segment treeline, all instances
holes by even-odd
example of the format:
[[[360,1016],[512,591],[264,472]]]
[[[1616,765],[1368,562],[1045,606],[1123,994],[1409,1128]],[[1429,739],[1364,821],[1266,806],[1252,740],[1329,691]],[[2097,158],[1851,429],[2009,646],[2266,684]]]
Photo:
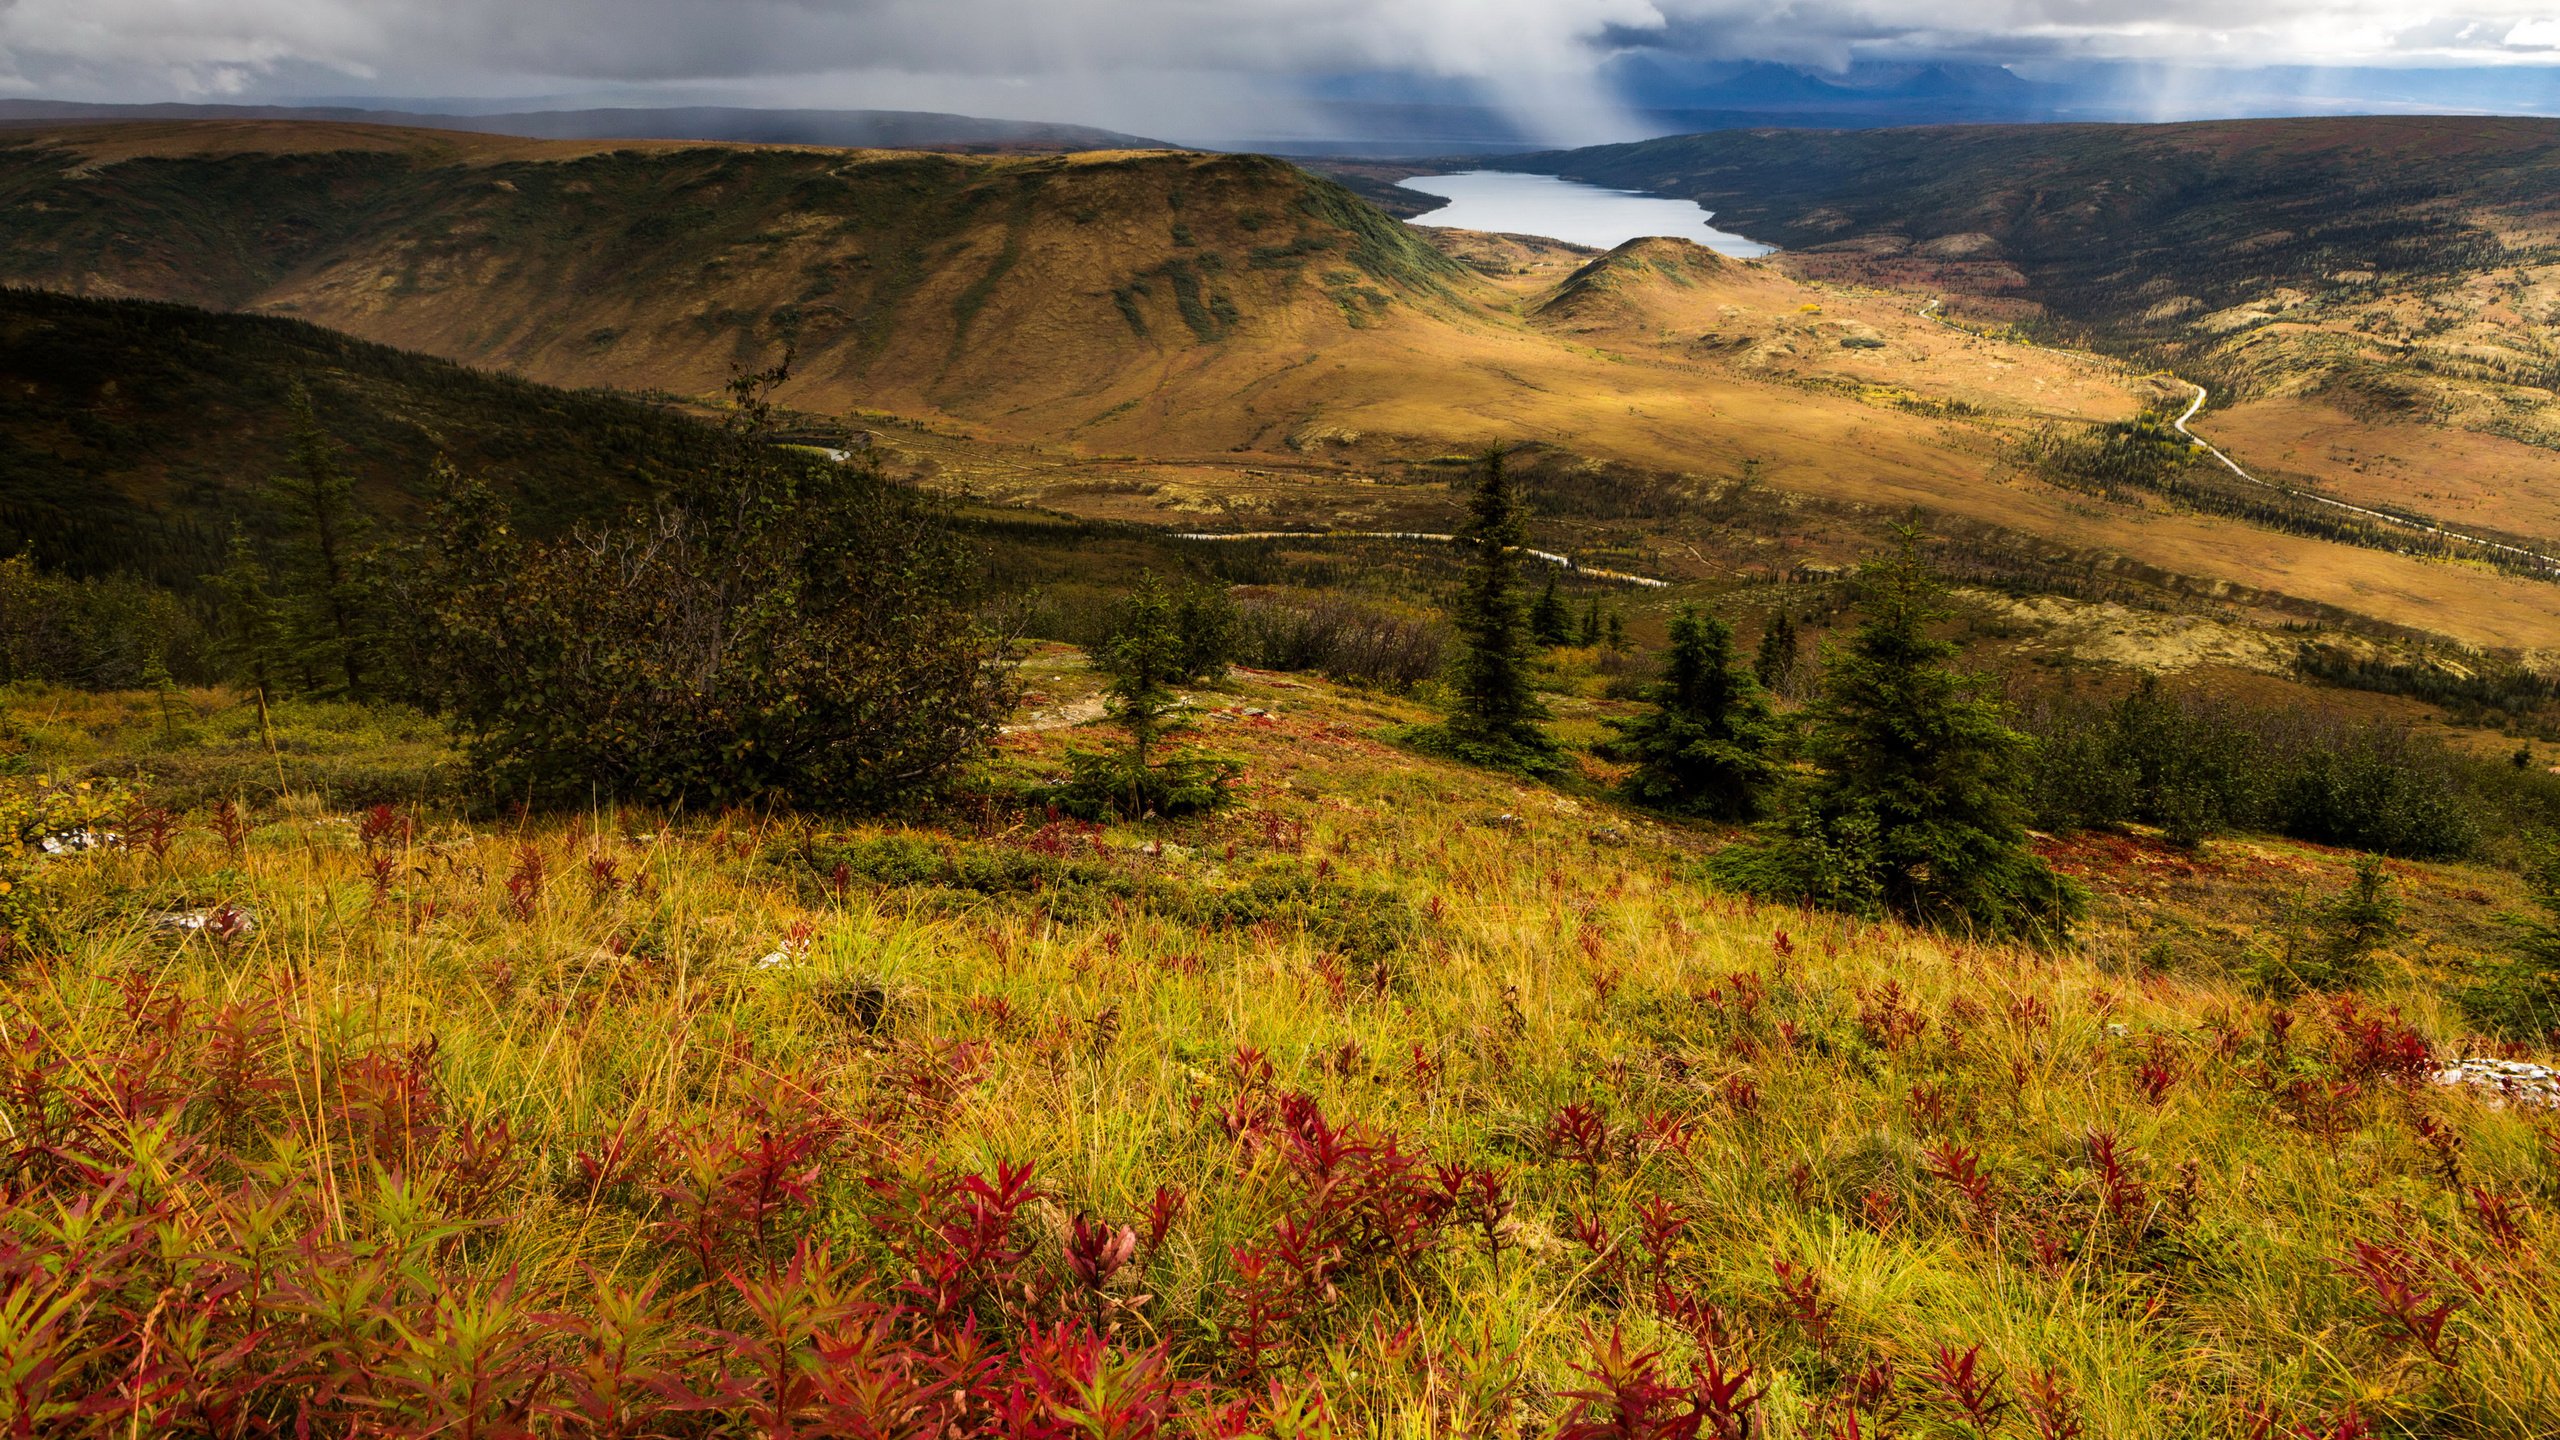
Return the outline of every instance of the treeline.
[[[170,682],[195,683],[218,677],[220,669],[208,651],[201,616],[167,590],[125,573],[81,580],[43,572],[24,556],[0,557],[0,685],[23,680],[100,690],[147,688]]]
[[[2510,766],[2484,766],[2403,725],[2250,707],[2196,695],[2176,694],[2147,678],[2124,698],[2032,697],[2015,707],[2020,727],[2038,740],[2028,797],[2035,824],[2047,830],[2102,828],[2133,822],[2158,826],[2176,843],[2192,845],[2219,833],[2250,830],[2401,856],[2439,859],[2473,853],[2489,825],[2547,826],[2560,817],[2560,794],[2544,794]]]
[[[771,444],[778,369],[736,382],[730,422],[656,493],[605,518],[546,532],[485,483],[439,466],[423,524],[394,530],[361,505],[334,438],[303,403],[290,453],[260,494],[272,541],[236,530],[220,568],[203,578],[192,609],[131,577],[77,581],[43,575],[21,558],[0,571],[9,604],[0,632],[0,677],[107,686],[164,683],[190,667],[269,693],[408,704],[441,716],[464,747],[485,797],[546,807],[613,799],[668,805],[749,802],[870,811],[930,798],[979,752],[1013,702],[1007,644],[974,610],[975,565],[946,505],[877,473]]]
[[[2297,654],[2296,667],[2307,678],[2345,688],[2418,699],[2447,711],[2458,723],[2496,725],[2537,715],[2560,694],[2560,677],[2546,676],[2516,664],[2478,656],[2462,670],[2428,660],[2412,661],[2381,654],[2358,653],[2336,646],[2306,642]]]

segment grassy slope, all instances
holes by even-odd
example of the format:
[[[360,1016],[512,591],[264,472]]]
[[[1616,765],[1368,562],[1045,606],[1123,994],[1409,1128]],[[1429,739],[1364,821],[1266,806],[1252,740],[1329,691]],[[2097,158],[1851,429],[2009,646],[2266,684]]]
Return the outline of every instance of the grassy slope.
[[[643,492],[655,476],[702,456],[710,434],[701,423],[619,396],[565,392],[363,342],[304,323],[133,301],[99,301],[11,288],[0,292],[0,428],[10,459],[0,470],[0,552],[29,546],[40,562],[82,573],[122,567],[185,586],[218,563],[231,526],[255,515],[255,488],[291,455],[294,386],[303,386],[371,508],[387,516],[415,515],[439,457],[488,482],[536,528],[554,527]]]
[[[2307,1004],[2280,1045],[2271,1008],[2214,971],[2111,939],[2059,956],[1983,947],[1738,902],[1696,881],[1700,835],[1401,755],[1375,738],[1405,707],[1248,676],[1204,739],[1246,759],[1252,798],[1234,819],[1164,829],[841,831],[782,816],[596,817],[484,829],[432,815],[374,900],[353,829],[317,795],[270,811],[236,862],[206,832],[183,833],[166,861],[115,852],[61,865],[81,927],[70,959],[12,972],[0,1000],[43,1058],[131,1053],[133,1015],[163,1004],[274,1023],[227,1073],[274,1077],[252,1100],[246,1150],[359,1257],[463,1203],[407,1219],[363,1178],[383,1135],[341,1104],[430,1037],[433,1104],[400,1143],[429,1178],[457,1174],[455,1139],[503,1117],[515,1136],[469,1243],[416,1252],[395,1284],[466,1297],[506,1335],[538,1333],[526,1311],[592,1305],[585,1268],[688,1285],[684,1246],[652,1237],[670,1202],[585,1179],[575,1157],[621,1134],[677,1184],[779,1092],[803,1123],[840,1122],[806,1205],[784,1205],[775,1235],[831,1235],[874,1295],[903,1273],[871,1237],[864,1178],[1032,1162],[1044,1196],[1019,1227],[1034,1274],[1059,1277],[1069,1215],[1140,1224],[1160,1184],[1190,1201],[1104,1303],[1131,1345],[1161,1337],[1186,1375],[1235,1381],[1236,1247],[1269,1247],[1279,1221],[1308,1213],[1308,1181],[1261,1107],[1290,1091],[1417,1150],[1501,1172],[1512,1209],[1496,1255],[1471,1225],[1435,1230],[1405,1262],[1341,1271],[1338,1295],[1285,1328],[1279,1368],[1322,1385],[1346,1434],[1542,1434],[1580,1377],[1580,1325],[1620,1326],[1684,1364],[1697,1345],[1652,1299],[1651,1275],[1720,1310],[1725,1354],[1769,1384],[1768,1436],[1828,1434],[1813,1408],[1889,1360],[1904,1435],[1965,1434],[1927,1374],[1936,1345],[1976,1345],[2013,1379],[2048,1368],[2076,1392],[2093,1436],[2244,1436],[2254,1405],[2306,1426],[2352,1402],[2383,1435],[2560,1435],[2560,1359],[2543,1222],[2502,1246],[2412,1127],[2423,1117],[2458,1135],[2462,1182],[2539,1207],[2560,1187],[2560,1138],[2548,1121],[2393,1078],[2330,1007]],[[2455,1299],[2446,1365],[2428,1359],[2338,1267],[2355,1239],[2399,1247],[2429,1293]],[[157,716],[149,700],[17,697],[40,758],[147,748]],[[2365,1005],[2394,1005],[2437,1048],[2460,1037],[2432,993],[2446,958],[2421,934]],[[181,1250],[235,1242],[252,1209],[180,1166]],[[260,928],[230,944],[150,928],[155,910],[228,902],[254,908]],[[2234,843],[2217,863],[2332,884],[2338,856]],[[1611,1137],[1586,1163],[1543,1138],[1568,1104],[1598,1110]],[[2077,855],[2135,913],[2159,902],[2155,869]],[[397,1351],[429,1363],[463,1316],[423,1305]],[[1813,1269],[1823,1334],[1777,1288],[1774,1260]],[[1034,892],[899,881],[933,873],[1045,875]],[[1075,735],[1037,731],[1008,741],[1009,766],[1040,769]],[[2103,1130],[2131,1157],[2111,1207],[2088,1138]],[[2422,895],[2496,881],[2461,870],[2403,869]],[[736,1323],[709,1296],[684,1291],[672,1308],[702,1323]],[[1673,1205],[1679,1233],[1648,1246],[1639,1206]],[[1216,901],[1253,877],[1286,883],[1254,908]],[[1950,1145],[1976,1156],[1989,1188],[1968,1201]],[[1082,682],[1054,655],[1035,681],[1060,694]],[[1231,1061],[1248,1045],[1270,1058],[1268,1090]],[[197,1057],[213,1038],[179,1025],[166,1054]],[[806,954],[770,969],[752,963],[798,935]],[[76,1062],[53,1067],[74,1095],[93,1082]],[[1400,935],[1370,886],[1410,907]]]

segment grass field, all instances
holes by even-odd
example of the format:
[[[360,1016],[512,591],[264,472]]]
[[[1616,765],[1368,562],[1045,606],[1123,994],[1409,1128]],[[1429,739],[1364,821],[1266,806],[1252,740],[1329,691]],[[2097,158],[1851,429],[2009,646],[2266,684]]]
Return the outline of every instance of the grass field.
[[[2101,896],[2093,934],[2061,953],[2002,948],[1752,904],[1699,879],[1718,832],[1660,826],[1611,805],[1591,782],[1530,788],[1413,758],[1382,738],[1414,706],[1263,674],[1194,695],[1198,742],[1245,762],[1249,799],[1219,820],[1099,829],[986,807],[888,827],[761,813],[472,818],[434,803],[351,811],[329,789],[360,773],[372,798],[434,790],[444,759],[430,733],[350,712],[276,711],[271,747],[230,697],[7,695],[11,766],[184,774],[190,813],[125,812],[122,844],[46,864],[64,908],[62,954],[19,954],[0,988],[9,1199],[0,1274],[0,1399],[18,1433],[1135,1435],[1709,1435],[1819,1436],[2546,1436],[2560,1433],[2549,1206],[2560,1197],[2560,1125],[2424,1079],[2467,1042],[2440,997],[2514,901],[2511,879],[2462,867],[2394,866],[2410,920],[2367,994],[2275,1004],[2241,983],[2257,904],[2335,889],[2347,856],[2235,839],[2179,870],[2139,836],[2056,850]],[[1006,737],[996,774],[1036,775],[1100,731],[1028,727]],[[1054,714],[1090,685],[1069,652],[1043,649],[1028,679]],[[227,779],[257,797],[236,825],[214,809]]]

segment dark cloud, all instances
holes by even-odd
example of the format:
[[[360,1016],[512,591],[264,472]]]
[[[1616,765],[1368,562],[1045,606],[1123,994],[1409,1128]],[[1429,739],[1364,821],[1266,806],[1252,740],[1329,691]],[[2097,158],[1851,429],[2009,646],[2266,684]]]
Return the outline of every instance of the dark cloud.
[[[210,98],[321,88],[341,94],[610,94],[624,98],[945,108],[1085,119],[1160,131],[1282,113],[1319,77],[1381,72],[1460,82],[1550,133],[1626,127],[1626,110],[1607,77],[1632,53],[1677,59],[1768,60],[1817,67],[1921,57],[2013,62],[2120,60],[2198,65],[2498,65],[2560,61],[2560,24],[2543,0],[1967,0],[1527,0],[219,0],[0,0],[0,90],[99,99]]]

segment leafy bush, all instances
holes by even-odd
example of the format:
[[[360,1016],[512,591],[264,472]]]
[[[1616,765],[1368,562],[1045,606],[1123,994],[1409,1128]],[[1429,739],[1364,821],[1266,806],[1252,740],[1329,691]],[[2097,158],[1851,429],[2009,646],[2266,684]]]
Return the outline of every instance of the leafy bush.
[[[428,616],[417,670],[464,740],[483,784],[494,793],[547,804],[586,803],[594,793],[661,804],[717,805],[752,799],[816,808],[871,810],[912,801],[938,790],[989,738],[1013,699],[1005,646],[962,607],[971,571],[942,504],[868,470],[797,456],[761,442],[766,410],[755,385],[741,381],[739,418],[720,462],[685,478],[656,506],[552,542],[519,543],[487,492],[456,486],[445,504],[435,552],[420,565],[418,608]]]
[[[2456,856],[2474,849],[2480,834],[2469,814],[2479,808],[2458,756],[2401,726],[2244,709],[2221,701],[2172,693],[2147,677],[2132,693],[2115,702],[2049,699],[2027,707],[2024,723],[2041,741],[2029,797],[2034,821],[2047,829],[2095,828],[2135,821],[2160,825],[2175,842],[2191,845],[2221,830],[2264,828],[2302,839],[2416,857]]]
[[[1433,623],[1380,611],[1338,598],[1328,597],[1305,602],[1259,599],[1242,606],[1240,660],[1257,668],[1319,673],[1340,682],[1402,691],[1435,678],[1443,668],[1447,644],[1445,632]]]

